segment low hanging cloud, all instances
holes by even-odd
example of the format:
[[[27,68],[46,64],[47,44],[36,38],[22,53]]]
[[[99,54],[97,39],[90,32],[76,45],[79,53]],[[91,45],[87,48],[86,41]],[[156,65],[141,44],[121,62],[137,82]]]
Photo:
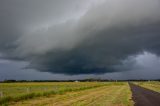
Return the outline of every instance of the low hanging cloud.
[[[81,74],[97,74],[117,72],[131,70],[128,65],[124,67],[124,62],[128,57],[138,55],[145,51],[150,52],[159,56],[160,52],[160,1],[158,0],[113,0],[68,0],[70,1],[63,0],[59,1],[59,0],[52,1],[52,0],[41,1],[23,0],[17,0],[13,1],[8,0],[4,1],[1,1],[0,12],[1,21],[0,30],[0,35],[2,39],[0,39],[0,52],[4,55],[3,58],[18,60],[24,60],[30,63],[27,68],[32,68],[41,71],[55,73],[74,75]]]

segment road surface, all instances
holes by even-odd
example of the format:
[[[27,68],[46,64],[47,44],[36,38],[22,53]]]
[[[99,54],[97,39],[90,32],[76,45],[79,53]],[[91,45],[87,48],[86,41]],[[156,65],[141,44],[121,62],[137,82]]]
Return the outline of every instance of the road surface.
[[[129,83],[129,84],[131,88],[132,94],[132,98],[135,103],[135,106],[160,106],[160,93],[147,89],[136,85],[131,83]]]

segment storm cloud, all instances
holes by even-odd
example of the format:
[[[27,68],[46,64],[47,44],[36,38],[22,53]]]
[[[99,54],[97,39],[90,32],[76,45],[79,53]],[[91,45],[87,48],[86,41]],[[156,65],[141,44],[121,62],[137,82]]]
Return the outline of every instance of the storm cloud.
[[[143,54],[145,52],[151,53],[159,57],[160,53],[160,0],[44,0],[2,0],[0,3],[0,51],[1,55],[0,58],[19,61],[26,61],[30,64],[25,68],[34,69],[41,72],[47,72],[59,74],[77,75],[80,74],[98,74],[129,71],[135,69],[135,65],[138,61],[128,61],[128,58]]]

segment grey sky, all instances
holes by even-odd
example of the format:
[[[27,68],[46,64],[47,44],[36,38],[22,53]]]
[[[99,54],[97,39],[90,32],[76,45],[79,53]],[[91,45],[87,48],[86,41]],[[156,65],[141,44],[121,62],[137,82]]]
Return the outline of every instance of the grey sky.
[[[114,79],[143,78],[160,78],[160,67],[159,63],[160,47],[160,1],[158,0],[116,0],[43,0],[1,0],[0,4],[0,75],[1,79],[13,78],[20,79],[69,79],[93,77],[98,77]]]

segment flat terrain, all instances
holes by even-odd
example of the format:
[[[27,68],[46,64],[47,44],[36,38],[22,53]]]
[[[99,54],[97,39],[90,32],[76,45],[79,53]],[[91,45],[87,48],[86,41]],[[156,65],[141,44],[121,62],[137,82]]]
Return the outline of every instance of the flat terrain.
[[[11,100],[3,102],[3,104],[11,106],[133,106],[133,102],[131,99],[131,92],[127,82],[68,82],[64,83],[60,82],[60,83],[28,83],[28,85],[24,84],[15,84],[16,88],[17,89],[23,87],[21,88],[26,88],[24,92],[29,92],[27,93],[22,95],[17,91],[19,90],[15,90],[16,92],[9,92],[12,93],[7,95],[13,95]],[[44,88],[42,90],[42,92],[47,95],[38,95],[40,91],[40,88]],[[32,93],[32,86],[34,86],[34,89],[36,93],[33,95],[31,95]],[[4,87],[8,88],[7,87],[7,83],[5,87],[5,85],[3,85],[3,90],[5,91]],[[30,86],[29,91],[26,90],[28,86]],[[45,86],[49,86],[47,91],[47,87],[44,91]],[[29,97],[25,98],[26,96],[23,95],[30,95]],[[55,87],[57,92],[58,93],[53,92],[55,89]],[[14,87],[10,87],[14,91]],[[56,88],[56,86],[59,85],[59,88]],[[38,90],[37,92],[36,90],[36,86]],[[12,86],[14,85],[13,83]],[[48,93],[45,92],[50,92]]]
[[[86,88],[91,87],[102,86],[110,84],[111,83],[107,83],[99,82],[100,83],[94,82],[77,82],[79,83],[73,82],[27,82],[23,83],[0,83],[0,91],[4,92],[3,93],[3,97],[19,97],[33,93],[39,94],[41,93],[53,91],[58,92],[69,90],[72,90]]]
[[[0,106],[134,106],[132,105],[139,106],[160,106],[160,92],[160,82],[156,81],[149,81],[147,82],[131,82],[135,84],[130,84],[130,85],[126,82],[36,82],[14,83],[0,83]]]
[[[131,83],[130,84],[130,85],[132,92],[133,99],[135,103],[135,106],[160,106],[160,93],[156,92],[155,91],[144,88]]]
[[[160,93],[160,82],[158,81],[149,81],[145,82],[136,82],[134,83],[142,87],[155,91]]]
[[[38,106],[74,106],[127,106],[132,105],[132,102],[128,99],[130,99],[131,93],[130,92],[127,84],[123,84],[125,85],[113,85],[100,87],[86,90],[82,91],[75,92],[71,92],[61,95],[51,96],[44,98],[38,98],[30,100],[14,103],[10,104],[13,106],[29,106],[33,105]]]

